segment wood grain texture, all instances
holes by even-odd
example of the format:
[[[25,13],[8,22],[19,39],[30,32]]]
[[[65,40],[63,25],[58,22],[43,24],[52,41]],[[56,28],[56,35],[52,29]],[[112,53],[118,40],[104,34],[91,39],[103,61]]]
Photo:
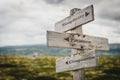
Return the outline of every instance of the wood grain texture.
[[[79,26],[87,23],[94,20],[94,14],[93,5],[91,5],[83,9],[78,11],[72,15],[71,15],[60,21],[55,24],[55,30],[58,32],[64,32],[75,28]]]
[[[82,69],[74,70],[73,73],[73,79],[76,80],[84,80],[85,74],[84,75],[85,71],[84,68]],[[78,54],[79,55],[84,54],[84,49],[80,50],[74,49],[72,49],[72,55],[74,55]],[[82,26],[80,26],[75,29],[70,32],[72,33],[83,34],[82,30]],[[74,11],[75,11],[75,10],[74,9]]]
[[[97,56],[94,50],[90,50],[92,51],[89,51],[83,54],[78,55],[80,54],[78,54],[70,57],[60,58],[56,60],[56,72],[60,72],[69,71],[76,70],[84,68],[93,67],[97,66],[98,64]]]
[[[85,76],[85,72],[84,69],[80,69],[80,70],[73,71],[73,80],[84,80]]]
[[[108,41],[109,40],[105,38],[92,36],[80,34],[70,33],[62,33],[50,31],[47,31],[47,45],[50,47],[56,47],[65,48],[80,49],[89,49],[87,50],[95,48],[97,50],[109,50]]]

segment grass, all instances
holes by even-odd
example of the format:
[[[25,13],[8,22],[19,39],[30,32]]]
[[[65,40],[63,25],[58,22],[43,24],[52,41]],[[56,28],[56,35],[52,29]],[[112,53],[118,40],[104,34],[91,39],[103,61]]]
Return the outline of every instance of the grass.
[[[68,72],[58,73],[55,72],[55,62],[56,58],[60,58],[59,57],[55,56],[40,56],[34,59],[29,58],[31,57],[25,56],[17,56],[11,55],[7,56],[5,55],[1,55],[0,58],[0,80],[73,80],[72,77],[72,72]],[[100,56],[99,59],[99,66],[98,66],[94,68],[89,68],[85,69],[85,80],[120,80],[120,56]]]

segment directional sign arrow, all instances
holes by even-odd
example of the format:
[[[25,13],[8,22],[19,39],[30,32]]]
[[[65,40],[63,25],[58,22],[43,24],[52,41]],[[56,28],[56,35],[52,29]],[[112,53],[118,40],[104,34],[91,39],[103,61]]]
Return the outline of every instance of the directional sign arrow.
[[[82,55],[76,55],[72,57],[70,57],[60,58],[56,60],[56,72],[61,72],[75,70],[79,69],[84,68],[94,67],[98,65],[98,61],[97,56],[94,50],[93,50],[86,52]]]
[[[66,41],[70,41],[69,40],[68,36],[67,38],[65,38]]]
[[[63,33],[55,32],[51,31],[47,31],[47,45],[50,47],[56,47],[65,48],[80,49],[91,49],[95,48],[97,50],[108,50],[109,48],[108,43],[108,39],[100,37],[96,37],[82,34]]]
[[[87,7],[76,12],[74,15],[66,17],[66,18],[60,21],[55,24],[55,30],[58,32],[65,32],[73,29],[78,27],[79,26],[87,23],[94,20],[94,14],[93,9],[93,5],[91,5]]]
[[[89,14],[89,12],[85,12],[85,16],[86,18]]]

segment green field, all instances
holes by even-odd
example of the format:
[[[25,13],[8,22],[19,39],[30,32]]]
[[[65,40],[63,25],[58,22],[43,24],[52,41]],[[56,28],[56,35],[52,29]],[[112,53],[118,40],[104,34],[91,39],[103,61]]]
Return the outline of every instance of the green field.
[[[58,73],[55,72],[55,62],[56,58],[59,58],[56,56],[40,56],[35,59],[31,59],[30,57],[26,56],[17,56],[11,55],[7,56],[5,55],[1,55],[0,58],[0,80],[73,80],[72,77],[72,72],[68,72]],[[99,59],[99,66],[95,68],[91,68],[85,69],[85,80],[120,80],[120,56],[100,56]]]

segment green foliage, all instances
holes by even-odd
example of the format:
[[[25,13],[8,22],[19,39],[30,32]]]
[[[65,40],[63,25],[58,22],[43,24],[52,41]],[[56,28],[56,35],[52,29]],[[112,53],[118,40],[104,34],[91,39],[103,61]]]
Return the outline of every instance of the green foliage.
[[[95,68],[93,68],[85,69],[86,73],[86,80],[119,80],[120,78],[120,56],[100,56],[99,59],[99,66]]]
[[[0,80],[73,80],[72,78],[72,74],[71,72],[67,72],[57,73],[55,71],[55,62],[56,58],[60,58],[59,57],[55,56],[39,56],[34,59],[29,58],[31,57],[25,56],[15,56],[11,55],[7,56],[5,55],[1,55],[0,58]],[[120,78],[120,56],[100,56],[99,59],[99,66],[98,66],[94,68],[89,68],[85,69],[85,80],[119,80]]]

